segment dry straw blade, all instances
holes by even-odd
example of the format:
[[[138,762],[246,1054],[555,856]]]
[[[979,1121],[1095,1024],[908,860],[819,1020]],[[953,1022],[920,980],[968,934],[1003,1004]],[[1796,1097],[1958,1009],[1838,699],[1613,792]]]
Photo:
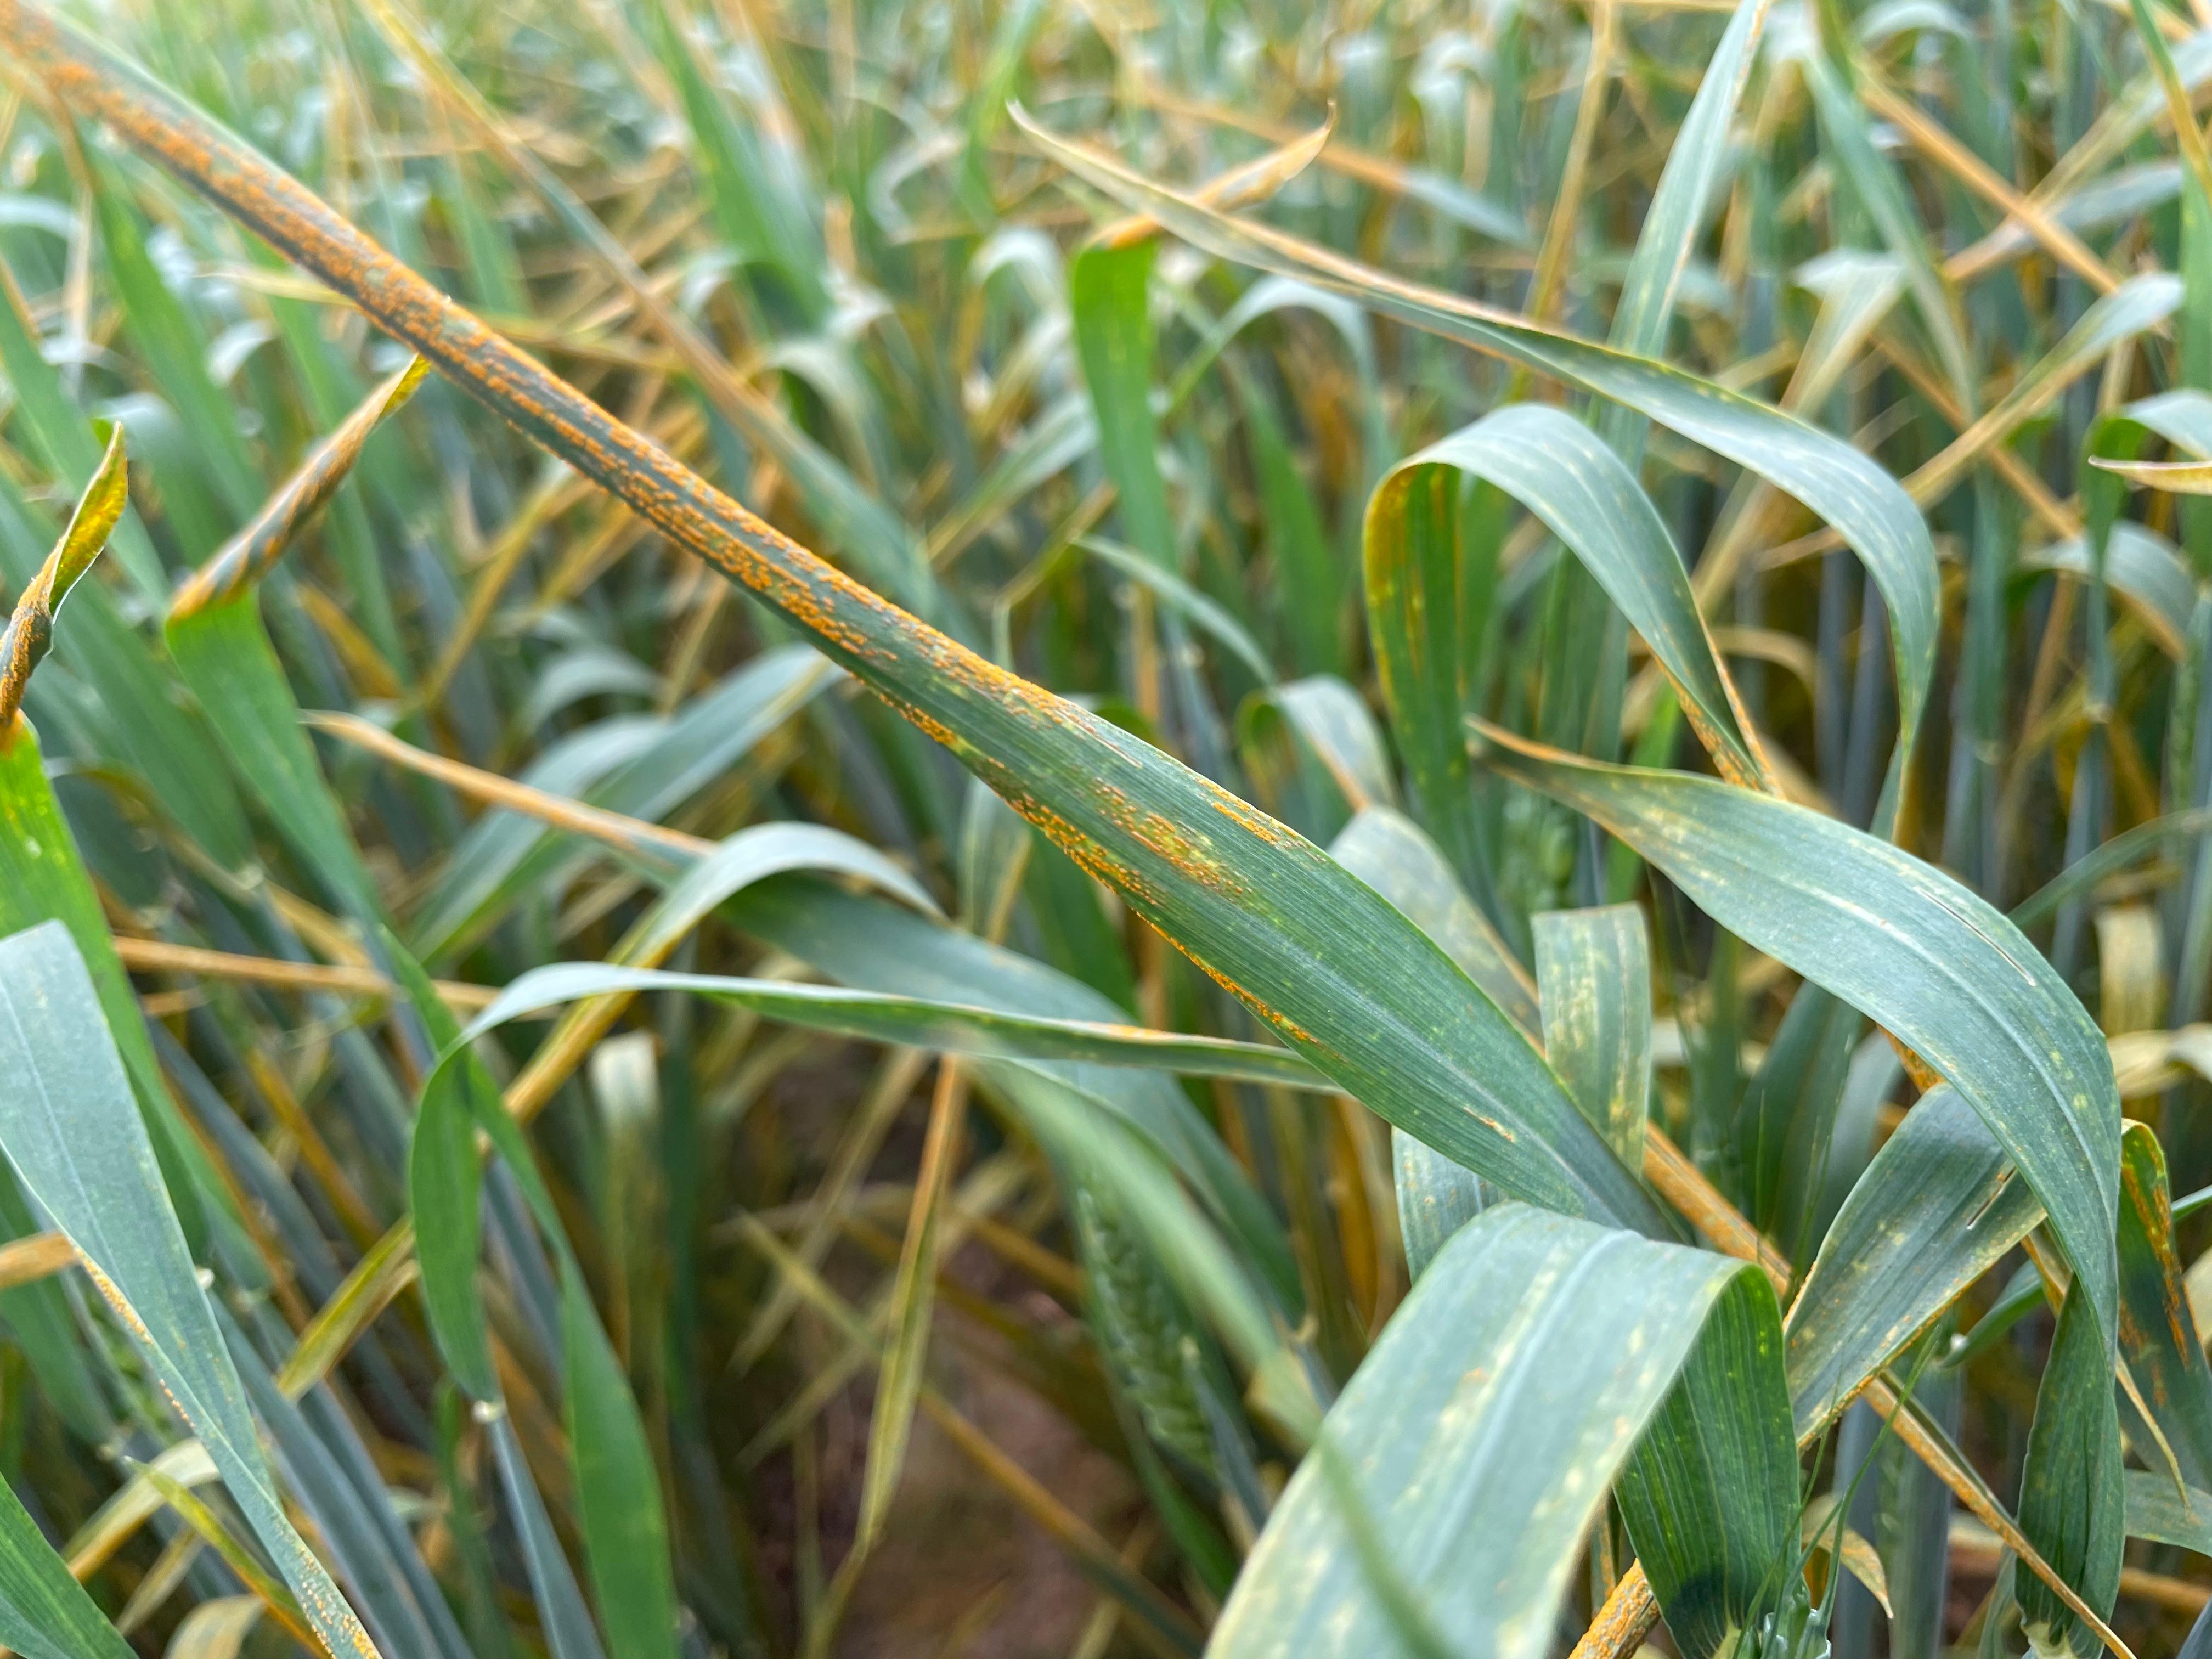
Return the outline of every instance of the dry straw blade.
[[[2212,494],[2212,463],[2196,461],[2150,462],[2125,462],[2093,456],[2091,464],[2135,484],[2172,494],[2196,495]]]
[[[428,368],[424,360],[416,356],[377,389],[338,428],[319,441],[286,483],[264,504],[252,520],[178,590],[168,611],[172,624],[239,596],[263,579],[348,478],[376,427],[405,404],[416,390]]]

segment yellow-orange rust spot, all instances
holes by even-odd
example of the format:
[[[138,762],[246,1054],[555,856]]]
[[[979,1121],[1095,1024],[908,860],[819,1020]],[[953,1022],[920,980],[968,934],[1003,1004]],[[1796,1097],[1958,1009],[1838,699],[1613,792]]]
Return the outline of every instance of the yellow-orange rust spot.
[[[1311,844],[1288,826],[1265,813],[1243,799],[1218,786],[1212,786],[1208,795],[1214,809],[1269,844],[1288,851],[1310,848]]]
[[[1302,1047],[1315,1050],[1332,1059],[1341,1059],[1334,1048],[1318,1040],[1301,1025],[1263,1000],[1224,972],[1201,958],[1178,940],[1170,939],[1199,969],[1242,1002],[1267,1024]]]
[[[70,1241],[73,1250],[99,1291],[115,1313],[149,1349],[159,1352],[152,1334],[133,1308],[103,1270],[72,1237]]]
[[[1192,831],[1156,809],[1134,801],[1121,788],[1103,781],[1093,785],[1093,793],[1106,817],[1138,844],[1172,866],[1181,875],[1208,889],[1234,897],[1246,896],[1250,890],[1242,878],[1214,854],[1210,837]]]

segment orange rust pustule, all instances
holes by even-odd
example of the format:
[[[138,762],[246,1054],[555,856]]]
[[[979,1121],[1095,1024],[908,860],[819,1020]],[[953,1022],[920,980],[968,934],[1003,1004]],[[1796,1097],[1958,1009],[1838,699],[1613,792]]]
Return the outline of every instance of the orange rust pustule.
[[[43,573],[26,592],[5,628],[0,629],[0,729],[11,729],[33,670],[45,654],[51,637],[52,618],[46,602]]]
[[[1013,811],[1042,831],[1049,840],[1089,875],[1127,895],[1141,909],[1159,910],[1164,899],[1159,890],[1125,861],[1013,780],[993,784]]]
[[[1274,846],[1285,850],[1319,853],[1310,842],[1286,825],[1255,808],[1252,804],[1230,791],[1217,787],[1212,793],[1212,803],[1215,809],[1249,832]]]
[[[1110,822],[1189,881],[1237,900],[1249,896],[1250,888],[1213,851],[1209,837],[1187,829],[1166,815],[1132,799],[1123,790],[1102,781],[1097,787],[1102,809]]]
[[[1214,968],[1172,936],[1162,934],[1199,969],[1247,1006],[1254,1014],[1290,1040],[1307,1048],[1334,1055],[1334,1051],[1315,1037],[1297,1024]]]

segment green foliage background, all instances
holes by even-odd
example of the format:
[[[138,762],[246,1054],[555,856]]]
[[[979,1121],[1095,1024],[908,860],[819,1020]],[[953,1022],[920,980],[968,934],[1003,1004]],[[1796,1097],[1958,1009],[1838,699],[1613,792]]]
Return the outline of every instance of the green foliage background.
[[[865,1653],[1632,1655],[1657,1617],[1682,1656],[2191,1652],[2211,1642],[2212,1378],[2202,1340],[2212,1113],[2212,164],[2201,129],[2212,15],[2152,0],[1615,0],[1317,7],[776,0],[230,0],[44,11],[5,0],[0,43],[0,1642],[39,1657],[313,1650],[483,1659]]]

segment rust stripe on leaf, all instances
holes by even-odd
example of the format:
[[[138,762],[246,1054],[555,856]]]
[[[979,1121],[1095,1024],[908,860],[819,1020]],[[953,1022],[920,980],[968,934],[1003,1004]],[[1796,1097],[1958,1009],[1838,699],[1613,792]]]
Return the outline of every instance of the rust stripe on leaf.
[[[374,391],[346,420],[312,449],[300,466],[252,519],[180,587],[171,605],[171,621],[180,620],[240,593],[259,581],[286,552],[295,538],[326,505],[351,471],[372,432],[382,420],[408,401],[427,371],[428,364],[420,356]]]

